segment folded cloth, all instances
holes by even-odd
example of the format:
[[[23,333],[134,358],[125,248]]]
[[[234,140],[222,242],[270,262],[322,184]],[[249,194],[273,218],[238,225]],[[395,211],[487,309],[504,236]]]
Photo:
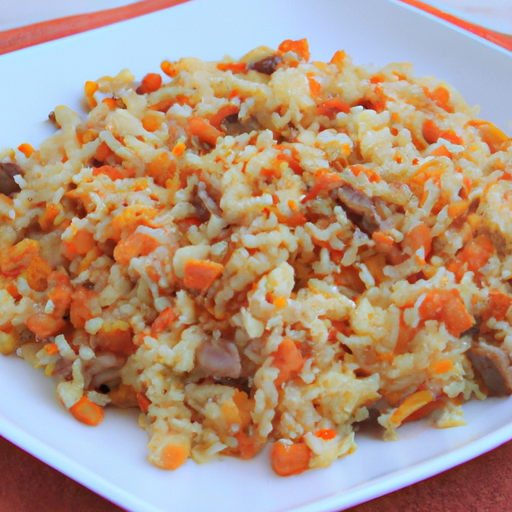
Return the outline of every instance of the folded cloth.
[[[62,18],[52,19],[3,31],[0,31],[0,55],[30,46],[53,40],[136,17],[183,3],[188,0],[146,0],[130,3],[125,0],[110,0],[110,4],[117,2],[127,4],[109,9],[79,14]]]
[[[98,11],[121,7],[135,3],[139,0],[90,0],[84,1],[54,0],[50,1],[26,0],[18,0],[9,2],[0,0],[0,31],[8,30],[34,24],[48,21],[59,18],[91,13]]]

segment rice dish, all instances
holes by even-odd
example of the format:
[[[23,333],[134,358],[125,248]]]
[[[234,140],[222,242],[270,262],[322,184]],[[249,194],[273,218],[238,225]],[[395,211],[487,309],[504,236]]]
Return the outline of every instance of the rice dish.
[[[161,70],[137,80],[128,70],[85,83],[86,116],[59,105],[50,116],[57,130],[35,150],[28,142],[0,153],[0,353],[17,355],[56,380],[56,394],[63,407],[87,425],[100,425],[106,406],[140,407],[139,425],[148,432],[148,460],[156,466],[175,470],[190,458],[200,463],[229,455],[251,460],[269,443],[271,466],[282,477],[330,464],[357,449],[353,433],[363,421],[378,421],[385,439],[396,439],[400,425],[423,417],[438,429],[464,425],[462,406],[467,400],[512,392],[512,292],[509,281],[512,277],[512,142],[506,134],[479,115],[452,86],[433,77],[415,77],[411,63],[394,63],[381,68],[357,65],[341,50],[328,62],[310,61],[307,40],[285,41],[276,50],[260,46],[237,61],[204,62],[194,58],[162,62]]]

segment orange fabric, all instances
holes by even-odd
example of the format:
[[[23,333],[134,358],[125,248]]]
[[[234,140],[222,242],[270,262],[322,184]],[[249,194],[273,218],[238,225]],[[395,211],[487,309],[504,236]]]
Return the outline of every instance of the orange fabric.
[[[117,8],[52,20],[10,30],[0,32],[0,55],[23,48],[104,26],[183,3],[189,0],[143,0],[133,4]],[[405,3],[441,18],[505,48],[512,51],[512,35],[502,34],[465,21],[422,2],[417,0],[399,0]]]
[[[0,55],[20,49],[97,28],[157,11],[183,3],[188,0],[144,0],[136,3],[116,8],[84,14],[51,20],[5,31],[0,32]]]

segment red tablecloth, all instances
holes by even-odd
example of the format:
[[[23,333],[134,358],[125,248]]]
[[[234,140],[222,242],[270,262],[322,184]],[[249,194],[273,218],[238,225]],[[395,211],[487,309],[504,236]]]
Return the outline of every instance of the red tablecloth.
[[[402,490],[350,509],[353,512],[459,512],[478,511],[509,512],[512,508],[510,497],[512,490],[512,441],[461,466]],[[0,437],[0,512],[112,512],[121,510],[114,505],[26,453]],[[54,20],[16,29],[0,32],[0,54],[37,44],[169,7],[187,0],[145,0],[127,6],[96,13]],[[496,33],[461,20],[415,0],[401,0],[406,3],[425,10],[512,51],[512,36]]]
[[[469,462],[412,486],[350,509],[350,512],[510,512],[512,505],[510,499],[512,491],[512,441]],[[121,509],[36,459],[0,437],[0,512],[115,512]]]

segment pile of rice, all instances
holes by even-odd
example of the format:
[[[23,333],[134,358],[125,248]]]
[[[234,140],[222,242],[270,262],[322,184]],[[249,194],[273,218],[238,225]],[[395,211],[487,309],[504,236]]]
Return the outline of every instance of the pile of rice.
[[[200,463],[224,455],[252,458],[269,442],[272,467],[281,476],[325,466],[355,450],[354,429],[359,422],[377,420],[388,440],[404,422],[426,416],[436,428],[463,425],[462,404],[470,399],[510,393],[512,240],[512,140],[491,123],[477,119],[455,88],[432,77],[415,78],[410,64],[392,64],[380,69],[358,66],[341,50],[328,62],[310,62],[307,40],[285,41],[275,51],[261,46],[237,61],[205,62],[192,58],[162,62],[162,73],[151,73],[138,83],[129,71],[86,83],[85,92],[90,109],[85,119],[61,105],[51,115],[57,131],[36,150],[26,143],[0,153],[0,352],[16,354],[57,380],[57,398],[78,419],[92,426],[102,421],[105,406],[140,407],[140,424],[148,433],[149,460],[160,468],[175,469],[189,457]]]

